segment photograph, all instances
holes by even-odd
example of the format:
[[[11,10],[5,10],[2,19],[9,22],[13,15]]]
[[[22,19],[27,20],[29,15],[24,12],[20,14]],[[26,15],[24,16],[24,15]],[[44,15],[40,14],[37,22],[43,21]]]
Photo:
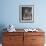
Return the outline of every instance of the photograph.
[[[34,17],[34,6],[32,5],[20,5],[20,22],[33,22],[34,20],[33,21]]]

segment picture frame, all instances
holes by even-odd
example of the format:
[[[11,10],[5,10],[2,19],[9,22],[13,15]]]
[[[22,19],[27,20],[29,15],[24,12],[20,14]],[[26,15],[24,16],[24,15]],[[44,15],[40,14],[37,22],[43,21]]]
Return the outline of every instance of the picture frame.
[[[22,22],[26,23],[33,22],[34,22],[34,5],[20,5],[19,8],[19,21]]]

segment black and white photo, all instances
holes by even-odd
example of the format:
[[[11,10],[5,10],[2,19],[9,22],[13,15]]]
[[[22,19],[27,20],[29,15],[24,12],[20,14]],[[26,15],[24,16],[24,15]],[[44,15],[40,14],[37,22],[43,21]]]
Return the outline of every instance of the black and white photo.
[[[34,6],[32,5],[20,5],[20,12],[19,10],[20,14],[20,21],[23,22],[33,22],[34,20],[33,21],[34,17]]]

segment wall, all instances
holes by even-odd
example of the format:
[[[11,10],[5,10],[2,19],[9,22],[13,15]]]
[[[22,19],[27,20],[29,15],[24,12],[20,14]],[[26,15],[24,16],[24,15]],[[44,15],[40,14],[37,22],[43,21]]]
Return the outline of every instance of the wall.
[[[29,28],[34,27],[39,27],[39,25],[44,28],[46,28],[46,21],[45,23],[46,17],[46,12],[45,14],[46,10],[46,5],[45,7],[46,1],[44,0],[45,1],[41,0],[43,1],[40,0],[36,1],[38,0],[33,1],[35,0],[2,0],[0,1],[1,3],[1,8],[0,21],[0,26],[2,24],[6,26],[10,24],[12,24],[17,28],[27,28],[31,27]],[[33,5],[34,3],[34,23],[20,23],[19,20],[19,5]]]

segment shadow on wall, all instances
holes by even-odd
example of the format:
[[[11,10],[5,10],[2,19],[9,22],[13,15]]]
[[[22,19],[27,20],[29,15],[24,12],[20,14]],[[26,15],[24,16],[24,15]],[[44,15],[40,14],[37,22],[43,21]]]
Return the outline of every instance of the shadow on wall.
[[[2,43],[2,38],[3,34],[1,34],[7,30],[4,31],[3,29],[5,28],[5,25],[4,24],[0,24],[0,43]]]

